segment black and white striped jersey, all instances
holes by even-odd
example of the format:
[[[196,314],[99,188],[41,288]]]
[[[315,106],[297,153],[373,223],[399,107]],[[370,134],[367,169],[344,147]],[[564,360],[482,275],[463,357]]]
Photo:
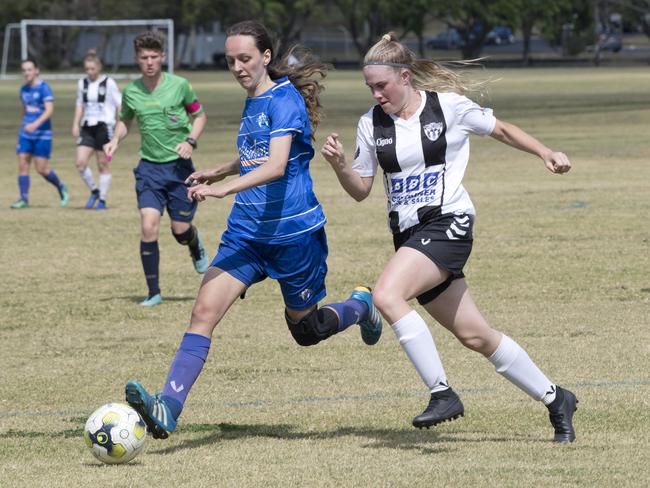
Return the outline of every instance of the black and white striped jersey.
[[[94,126],[101,122],[106,124],[110,128],[114,127],[116,123],[116,113],[121,104],[121,93],[115,81],[110,77],[103,75],[93,82],[86,77],[81,78],[78,82],[76,105],[84,109],[81,125]]]
[[[358,123],[356,152],[352,168],[363,177],[375,176],[379,165],[384,173],[384,184],[388,200],[389,227],[393,233],[401,232],[417,224],[432,212],[439,213],[475,214],[474,207],[462,183],[469,156],[469,134],[489,135],[497,123],[491,109],[483,108],[466,97],[453,93],[441,93],[420,91],[422,101],[418,110],[407,120],[385,113],[378,104],[362,116]]]

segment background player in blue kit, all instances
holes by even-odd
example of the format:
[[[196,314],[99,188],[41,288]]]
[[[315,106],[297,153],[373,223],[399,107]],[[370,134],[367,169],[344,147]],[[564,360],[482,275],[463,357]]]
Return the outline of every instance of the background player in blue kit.
[[[357,132],[357,145],[352,166],[347,165],[342,145],[335,133],[329,136],[322,151],[345,190],[359,202],[367,197],[380,165],[389,201],[389,222],[396,252],[378,278],[373,299],[377,307],[390,323],[400,343],[431,393],[430,401],[424,412],[413,419],[414,427],[428,427],[464,415],[464,408],[460,399],[450,386],[430,332],[422,317],[407,302],[415,297],[433,318],[453,333],[463,345],[484,355],[502,375],[530,396],[547,405],[556,443],[574,442],[575,436],[572,420],[577,401],[573,393],[551,382],[516,341],[489,326],[473,301],[462,270],[470,254],[473,241],[472,230],[475,212],[468,194],[461,183],[468,162],[470,134],[488,135],[501,142],[538,156],[551,172],[561,174],[570,170],[571,165],[565,153],[553,151],[518,127],[495,118],[490,110],[479,106],[464,96],[467,86],[456,73],[431,61],[419,59],[391,33],[386,35],[366,53],[363,72],[366,83],[378,104],[360,119]]]
[[[38,173],[58,189],[61,207],[65,207],[69,201],[69,196],[67,187],[49,166],[52,144],[52,134],[51,117],[54,110],[54,99],[52,91],[49,85],[39,78],[39,67],[35,60],[28,58],[21,63],[22,72],[26,83],[20,88],[20,96],[24,112],[20,127],[16,149],[18,159],[19,171],[18,182],[20,198],[10,206],[14,209],[25,208],[29,206],[29,198],[30,178],[29,174],[30,162],[33,160]]]
[[[190,324],[177,352],[161,395],[151,396],[138,382],[130,381],[126,386],[126,400],[141,414],[154,438],[166,438],[174,429],[187,395],[204,365],[211,343],[212,332],[232,304],[253,284],[270,277],[279,281],[285,303],[286,322],[294,339],[302,346],[314,345],[356,323],[360,323],[363,342],[374,345],[380,337],[382,324],[380,316],[373,306],[369,289],[357,287],[347,301],[317,307],[318,302],[326,296],[325,286],[327,245],[324,227],[326,219],[312,188],[309,164],[313,156],[312,133],[320,120],[319,83],[311,78],[315,75],[324,76],[326,68],[306,53],[288,63],[289,55],[279,63],[275,62],[272,40],[264,26],[256,22],[246,21],[234,25],[227,31],[226,58],[230,71],[248,94],[237,140],[239,157],[213,170],[196,172],[189,177],[188,197],[203,202],[208,196],[219,198],[236,193],[234,205],[217,254],[204,278],[193,310]],[[240,176],[218,186],[209,185],[235,173]]]

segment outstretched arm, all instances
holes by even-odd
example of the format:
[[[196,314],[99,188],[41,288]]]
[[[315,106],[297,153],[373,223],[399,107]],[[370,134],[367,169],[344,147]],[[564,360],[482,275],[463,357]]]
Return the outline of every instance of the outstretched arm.
[[[374,179],[374,177],[362,177],[346,163],[344,149],[337,133],[331,133],[328,137],[321,151],[322,154],[334,170],[341,185],[348,194],[358,201],[364,200],[370,193]]]
[[[256,168],[244,175],[230,180],[223,184],[218,186],[209,186],[205,184],[200,184],[192,186],[188,189],[188,198],[200,201],[204,201],[206,197],[211,197],[222,198],[227,195],[236,193],[247,189],[265,184],[284,176],[288,160],[292,139],[291,135],[272,138],[270,142],[268,159]]]
[[[546,167],[553,173],[567,173],[571,168],[571,164],[568,158],[564,153],[554,151],[549,148],[517,126],[497,119],[495,127],[490,135],[495,139],[517,149],[539,156],[543,161]]]

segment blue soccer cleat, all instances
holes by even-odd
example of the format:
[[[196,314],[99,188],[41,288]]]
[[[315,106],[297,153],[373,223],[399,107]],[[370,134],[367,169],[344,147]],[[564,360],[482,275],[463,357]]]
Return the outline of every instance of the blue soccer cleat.
[[[352,299],[364,302],[368,307],[368,315],[366,319],[359,322],[362,340],[368,345],[373,345],[377,343],[382,333],[382,319],[379,313],[372,303],[372,296],[369,288],[360,286],[354,289],[350,297]]]
[[[12,203],[10,206],[11,209],[19,209],[28,208],[29,206],[28,202],[22,198]]]
[[[69,192],[66,184],[62,183],[61,184],[59,188],[60,200],[60,206],[62,207],[66,207],[68,203],[69,199]]]
[[[161,304],[163,301],[160,293],[157,294],[150,297],[149,297],[140,303],[141,306],[151,307],[154,306]]]
[[[204,274],[208,269],[210,263],[206,254],[199,235],[197,230],[197,236],[198,244],[200,252],[199,260],[195,258],[191,251],[190,252],[195,269],[199,274]]]
[[[99,191],[97,190],[93,190],[95,191],[92,191],[90,196],[86,204],[85,205],[85,209],[92,209],[95,205],[99,198]]]
[[[128,381],[125,387],[125,398],[128,404],[138,412],[146,424],[149,431],[155,439],[166,439],[175,430],[176,422],[168,407],[162,399],[157,395],[150,395],[138,381]]]
[[[98,204],[97,205],[96,210],[106,210],[107,208],[107,206],[105,200],[102,200],[100,199]]]

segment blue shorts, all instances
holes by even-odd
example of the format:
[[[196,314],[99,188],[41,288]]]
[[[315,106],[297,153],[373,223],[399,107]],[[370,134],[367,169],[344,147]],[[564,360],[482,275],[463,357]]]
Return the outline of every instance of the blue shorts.
[[[197,209],[198,202],[188,200],[187,193],[187,187],[183,181],[194,171],[192,160],[178,159],[167,163],[154,163],[142,159],[133,171],[137,182],[135,186],[139,209],[146,208],[155,208],[163,214],[166,207],[171,219],[175,221],[186,222],[191,222]]]
[[[327,239],[324,228],[320,229],[297,240],[283,245],[271,245],[254,241],[245,240],[233,235],[226,230],[222,236],[222,241],[211,265],[225,271],[248,286],[261,281],[268,277],[275,279],[279,282],[286,307],[295,310],[305,310],[315,305],[326,296],[325,279],[327,272],[326,260],[328,253]]]
[[[28,138],[20,136],[19,135],[16,147],[16,154],[27,153],[31,154],[33,156],[49,159],[51,154],[52,144],[52,139]]]

